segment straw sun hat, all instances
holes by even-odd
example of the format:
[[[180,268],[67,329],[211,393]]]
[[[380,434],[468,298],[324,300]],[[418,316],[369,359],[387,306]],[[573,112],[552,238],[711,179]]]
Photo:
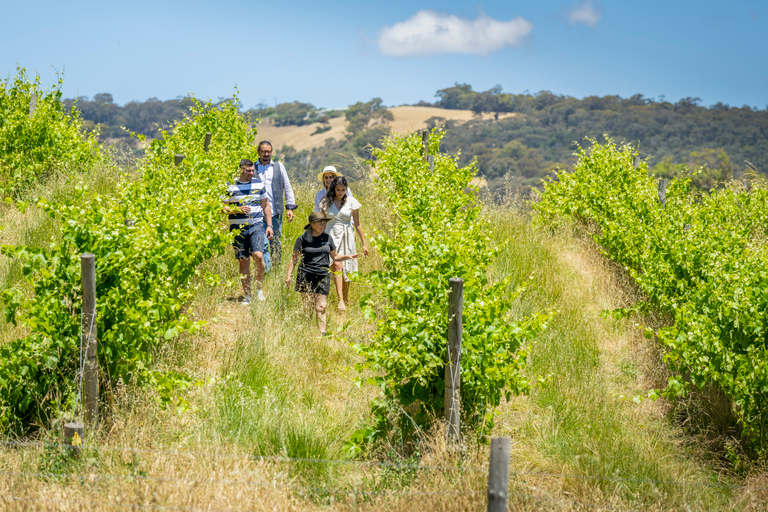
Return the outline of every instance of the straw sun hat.
[[[317,176],[319,181],[324,184],[324,180],[323,179],[325,174],[332,174],[335,176],[333,177],[338,177],[342,176],[342,173],[338,172],[335,166],[326,166]]]

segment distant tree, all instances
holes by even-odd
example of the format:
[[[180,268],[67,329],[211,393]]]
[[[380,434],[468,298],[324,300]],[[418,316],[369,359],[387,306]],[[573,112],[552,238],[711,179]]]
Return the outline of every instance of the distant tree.
[[[485,112],[492,113],[497,121],[500,113],[506,112],[510,112],[514,110],[514,99],[512,95],[503,93],[501,85],[498,85],[485,92],[475,94],[471,104],[471,109],[475,115],[479,115]]]
[[[282,103],[277,105],[274,110],[273,118],[276,126],[298,125],[299,126],[311,123],[314,119],[311,120],[311,115],[316,109],[312,104],[295,101],[291,103]]]
[[[114,102],[112,94],[108,93],[99,93],[94,96],[93,101],[99,103],[109,104],[113,104]]]
[[[733,166],[727,153],[723,148],[702,148],[704,149],[692,151],[689,156],[688,163],[689,168],[698,172],[693,175],[693,184],[707,190],[720,186],[725,182],[733,179]]]
[[[377,124],[395,119],[392,113],[386,106],[382,105],[382,98],[375,98],[366,103],[358,102],[348,107],[345,113],[347,124],[347,131],[351,134],[356,134],[366,129],[370,123]]]
[[[446,118],[439,116],[433,116],[425,121],[426,127],[431,130],[437,127],[445,124]]]
[[[452,87],[436,91],[435,96],[440,99],[436,102],[436,106],[447,109],[453,109],[468,110],[472,108],[474,98],[477,94],[469,84],[456,84]]]

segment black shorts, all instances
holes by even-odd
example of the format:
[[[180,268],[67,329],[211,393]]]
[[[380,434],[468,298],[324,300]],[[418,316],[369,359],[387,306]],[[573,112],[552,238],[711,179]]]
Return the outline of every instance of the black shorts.
[[[312,293],[324,295],[328,296],[330,288],[330,274],[322,275],[307,273],[299,269],[297,275],[295,291],[303,293]]]

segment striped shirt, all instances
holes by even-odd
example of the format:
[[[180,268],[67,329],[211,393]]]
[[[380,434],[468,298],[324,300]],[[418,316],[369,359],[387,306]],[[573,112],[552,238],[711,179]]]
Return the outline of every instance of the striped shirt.
[[[229,214],[229,220],[230,230],[246,225],[251,226],[260,225],[263,221],[263,210],[261,206],[261,200],[268,199],[266,188],[260,179],[256,177],[249,182],[243,182],[238,179],[232,185],[227,182],[227,193],[220,199],[232,207],[250,206],[251,210],[247,213],[235,213]]]

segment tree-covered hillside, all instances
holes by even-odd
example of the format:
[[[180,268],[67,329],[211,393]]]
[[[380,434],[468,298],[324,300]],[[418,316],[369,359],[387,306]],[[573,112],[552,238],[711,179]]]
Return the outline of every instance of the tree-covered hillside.
[[[448,132],[443,141],[445,151],[461,153],[463,165],[476,157],[480,174],[487,178],[492,188],[501,185],[506,177],[520,191],[540,184],[542,178],[552,175],[555,168],[573,166],[575,143],[584,144],[587,137],[600,140],[605,133],[618,142],[630,142],[640,148],[641,153],[650,156],[650,171],[665,176],[672,176],[684,170],[704,168],[695,181],[703,188],[712,188],[719,182],[755,169],[763,173],[768,172],[768,109],[760,110],[748,106],[732,107],[721,103],[708,107],[701,106],[699,98],[685,98],[675,103],[647,98],[639,94],[628,98],[608,96],[579,99],[543,91],[533,94],[505,94],[499,85],[485,92],[475,92],[469,84],[458,84],[436,92],[436,103],[418,103],[448,109],[468,109],[478,114],[478,119],[459,125],[454,121],[444,122]],[[325,165],[334,164],[348,174],[355,168],[354,157],[372,158],[367,146],[376,144],[387,131],[388,111],[379,97],[367,102],[358,102],[343,111],[332,111],[297,101],[269,107],[262,105],[247,111],[253,120],[268,120],[278,126],[318,123],[318,134],[322,134],[329,118],[345,114],[349,129],[342,140],[328,139],[323,147],[300,151],[290,147],[275,148],[278,155],[300,176],[310,176]],[[155,138],[160,129],[181,118],[193,102],[188,96],[165,101],[153,98],[143,102],[131,102],[123,106],[116,105],[109,93],[101,93],[91,99],[79,97],[76,104],[87,129],[99,128],[101,139],[127,139],[129,130]],[[437,116],[429,124],[436,125],[445,121]],[[482,119],[481,113],[497,114],[491,119]],[[499,113],[514,113],[512,117],[499,118]],[[75,104],[75,100],[64,100],[67,107]]]
[[[683,166],[690,168],[707,167],[699,182],[708,189],[718,181],[740,175],[749,169],[748,162],[765,174],[768,169],[768,110],[759,110],[746,106],[739,108],[720,103],[710,107],[699,106],[699,98],[685,98],[675,103],[654,100],[638,95],[626,99],[616,96],[588,97],[581,100],[544,91],[534,94],[506,94],[498,87],[485,92],[474,92],[469,85],[459,85],[438,91],[435,106],[452,109],[471,109],[477,112],[514,112],[516,116],[496,121],[472,121],[457,129],[449,129],[444,145],[448,152],[461,151],[465,163],[476,155],[481,173],[494,185],[509,172],[518,185],[532,186],[558,166],[566,167],[574,163],[574,142],[585,143],[585,137],[599,138],[605,133],[617,140],[635,143],[644,154],[651,156],[651,170],[660,174],[669,175],[682,170]]]

